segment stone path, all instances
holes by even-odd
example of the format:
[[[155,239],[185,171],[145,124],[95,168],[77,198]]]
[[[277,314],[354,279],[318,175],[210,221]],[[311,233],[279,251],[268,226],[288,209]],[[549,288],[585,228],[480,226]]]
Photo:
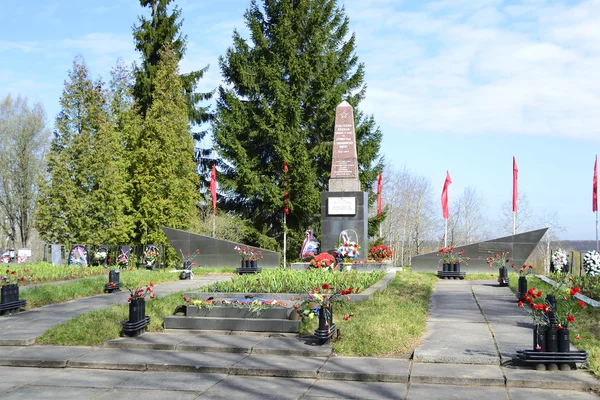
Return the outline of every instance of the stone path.
[[[310,341],[289,336],[234,335],[229,332],[181,332],[147,333],[137,338],[121,338],[107,342],[104,347],[76,347],[15,345],[20,332],[29,332],[29,338],[34,338],[50,326],[89,310],[124,302],[125,294],[88,297],[89,307],[81,310],[69,303],[44,307],[0,320],[0,371],[4,378],[0,383],[0,399],[46,398],[83,399],[136,399],[142,396],[147,399],[332,399],[500,399],[507,400],[564,399],[596,399],[590,389],[600,390],[600,384],[588,371],[540,372],[512,365],[515,348],[529,347],[532,335],[527,314],[516,306],[514,296],[508,288],[500,288],[491,281],[440,280],[432,296],[426,334],[411,359],[354,358],[332,355],[330,346],[312,346]],[[157,287],[157,294],[190,289],[206,284],[196,280],[175,282]]]

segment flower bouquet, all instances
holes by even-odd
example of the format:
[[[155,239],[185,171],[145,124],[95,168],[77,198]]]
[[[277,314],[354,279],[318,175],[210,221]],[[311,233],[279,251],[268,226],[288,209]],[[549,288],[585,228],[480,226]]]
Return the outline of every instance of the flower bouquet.
[[[350,232],[354,233],[354,236],[357,237],[356,231],[350,230],[345,230],[340,233],[340,242],[338,247],[335,252],[339,263],[343,261],[346,263],[351,262],[359,257],[359,251],[360,247],[356,240],[352,241],[348,233]]]
[[[194,275],[192,269],[192,267],[197,265],[197,263],[193,261],[196,257],[200,255],[200,248],[190,255],[189,251],[184,254],[183,250],[180,248],[179,250],[180,256],[183,262],[183,271],[180,275],[180,279],[193,279]]]
[[[583,266],[585,271],[588,276],[600,276],[600,255],[596,250],[592,250],[587,252],[583,255]]]
[[[336,259],[332,255],[328,253],[320,253],[311,260],[309,266],[311,268],[330,270],[332,271],[337,269]]]
[[[154,245],[150,245],[146,246],[142,255],[142,260],[146,267],[147,268],[151,268],[155,265],[156,261],[160,254],[156,246]]]
[[[130,288],[124,285],[130,291],[130,297],[128,298],[129,308],[129,320],[123,322],[123,333],[128,336],[137,336],[142,333],[150,322],[150,317],[145,315],[145,299],[147,295],[151,299],[155,297],[153,290],[154,285],[151,281],[146,287],[139,287],[135,289]]]
[[[569,259],[566,252],[559,248],[552,253],[551,258],[551,272],[565,273],[568,272],[569,266]]]
[[[328,284],[324,284],[319,287],[315,287],[311,290],[307,291],[308,295],[306,299],[299,304],[293,306],[299,313],[303,320],[311,320],[318,316],[319,322],[319,326],[315,331],[315,336],[323,343],[332,337],[336,330],[335,322],[333,323],[333,307],[343,308],[346,303],[351,300],[349,295],[360,291],[352,288],[341,290],[331,288]],[[342,317],[346,321],[355,315],[352,313]]]
[[[369,249],[369,259],[376,260],[374,261],[381,262],[386,260],[390,260],[392,257],[392,252],[390,248],[384,245],[376,245],[378,246],[374,246]]]

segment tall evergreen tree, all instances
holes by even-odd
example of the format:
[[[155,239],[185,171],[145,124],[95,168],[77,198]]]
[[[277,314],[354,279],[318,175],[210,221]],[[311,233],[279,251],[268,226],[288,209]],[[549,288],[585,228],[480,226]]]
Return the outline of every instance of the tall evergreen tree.
[[[125,216],[128,203],[127,198],[126,173],[120,136],[110,118],[110,109],[108,105],[108,94],[101,79],[93,81],[82,57],[78,56],[74,61],[60,100],[62,108],[56,120],[56,127],[48,160],[49,177],[42,185],[38,203],[37,226],[43,238],[55,243],[92,242],[117,243],[128,240],[132,229],[132,221]]]
[[[150,20],[143,16],[139,17],[139,25],[134,28],[135,47],[142,55],[142,61],[141,66],[134,66],[135,81],[134,94],[139,105],[142,116],[146,115],[154,100],[153,94],[156,83],[158,64],[160,60],[160,51],[166,47],[170,47],[176,56],[178,62],[182,59],[186,50],[186,37],[181,32],[182,23],[181,16],[181,11],[176,5],[170,13],[168,7],[172,0],[140,0],[140,5],[151,9]],[[209,67],[207,66],[200,70],[180,75],[181,85],[188,108],[189,118],[192,123],[199,125],[208,121],[210,115],[207,108],[199,105],[200,101],[210,99],[212,93],[199,93],[195,92],[198,82]],[[194,140],[201,140],[204,132],[195,133]]]
[[[283,162],[287,160],[289,171],[291,213],[288,217],[288,227],[292,229],[290,248],[291,257],[299,249],[305,229],[318,226],[320,211],[320,192],[326,190],[330,176],[335,115],[335,107],[344,99],[354,107],[360,179],[364,190],[370,191],[382,166],[378,153],[382,135],[371,116],[365,116],[357,107],[365,95],[364,68],[355,54],[355,37],[348,32],[348,19],[335,0],[263,0],[261,7],[253,0],[244,16],[250,32],[251,44],[234,30],[233,45],[219,61],[227,86],[220,87],[213,130],[217,149],[222,159],[219,183],[224,198],[221,204],[249,221],[250,227],[248,238],[254,244],[272,247],[278,246],[271,238],[276,238],[279,244],[282,234]]]
[[[132,167],[133,172],[134,202],[136,229],[135,240],[139,242],[164,242],[165,238],[159,227],[162,225],[178,229],[187,229],[193,217],[197,216],[198,194],[198,176],[195,171],[193,138],[189,135],[189,123],[187,110],[177,69],[178,59],[173,49],[167,48],[161,51],[157,68],[152,104],[148,110],[141,130],[135,144]]]

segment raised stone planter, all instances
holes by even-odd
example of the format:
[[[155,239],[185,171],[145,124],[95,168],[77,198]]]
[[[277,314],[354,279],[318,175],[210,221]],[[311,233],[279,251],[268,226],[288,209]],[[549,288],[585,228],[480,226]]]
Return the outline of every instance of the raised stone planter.
[[[274,307],[266,309],[258,313],[253,313],[250,309],[224,306],[216,306],[212,308],[203,308],[196,306],[186,306],[185,316],[190,317],[204,317],[227,318],[249,318],[288,319],[291,309],[284,307]]]

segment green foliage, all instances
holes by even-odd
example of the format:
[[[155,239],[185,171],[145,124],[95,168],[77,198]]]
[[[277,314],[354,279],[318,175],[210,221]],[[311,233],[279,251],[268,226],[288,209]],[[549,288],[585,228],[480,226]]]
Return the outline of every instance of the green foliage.
[[[227,86],[220,87],[216,117],[213,125],[216,147],[221,159],[219,167],[220,207],[236,213],[248,222],[249,229],[246,239],[250,244],[271,248],[279,248],[283,236],[282,215],[282,201],[285,189],[283,169],[284,160],[289,164],[290,213],[287,218],[289,254],[293,259],[302,244],[304,231],[318,224],[320,213],[320,192],[327,190],[331,169],[335,108],[342,100],[347,100],[355,109],[355,121],[360,178],[364,190],[369,191],[382,167],[378,155],[381,137],[373,118],[365,116],[356,108],[365,95],[364,68],[355,54],[355,37],[349,33],[347,18],[334,0],[264,1],[261,7],[253,0],[244,17],[250,32],[251,45],[235,31],[233,35],[233,45],[219,61]]]
[[[305,271],[301,271],[286,269],[265,269],[259,274],[235,275],[230,282],[218,282],[208,287],[203,288],[203,291],[212,292],[239,293],[304,293],[315,287],[320,288],[324,283],[333,288],[346,289],[351,288],[364,290],[383,277],[384,273],[380,271],[375,271],[368,273],[355,271],[345,272],[339,272],[317,269],[312,269]]]
[[[161,225],[177,229],[187,229],[195,215],[198,202],[198,177],[195,171],[193,139],[189,134],[189,125],[186,106],[182,93],[181,82],[177,74],[177,59],[173,50],[165,49],[161,54],[156,73],[156,83],[153,95],[153,102],[146,115],[145,121],[133,147],[137,149],[132,156],[132,172],[134,216],[136,227],[134,238],[137,242],[152,243],[163,243],[167,240],[160,229]]]
[[[142,116],[146,115],[154,100],[154,92],[156,88],[158,67],[161,57],[160,52],[165,48],[172,49],[178,62],[183,58],[186,48],[186,37],[181,32],[182,23],[181,18],[181,9],[175,6],[169,14],[168,7],[172,0],[140,0],[140,5],[151,9],[150,20],[143,16],[139,17],[139,25],[134,28],[133,34],[136,48],[142,55],[142,66],[134,66],[135,80],[135,97],[139,105]],[[208,66],[200,70],[180,75],[182,91],[188,108],[189,119],[192,123],[200,124],[209,120],[209,114],[207,109],[198,105],[200,101],[210,99],[212,93],[196,93],[195,89],[199,81],[208,68]],[[204,133],[199,133],[195,140],[201,140]]]
[[[100,242],[114,244],[128,241],[132,230],[132,221],[127,215],[130,205],[127,195],[130,190],[127,180],[125,155],[122,149],[122,141],[115,122],[110,116],[109,97],[102,80],[92,81],[82,56],[77,56],[74,61],[60,101],[62,109],[56,120],[56,127],[48,160],[49,178],[42,183],[38,200],[37,227],[44,239],[53,243]]]

